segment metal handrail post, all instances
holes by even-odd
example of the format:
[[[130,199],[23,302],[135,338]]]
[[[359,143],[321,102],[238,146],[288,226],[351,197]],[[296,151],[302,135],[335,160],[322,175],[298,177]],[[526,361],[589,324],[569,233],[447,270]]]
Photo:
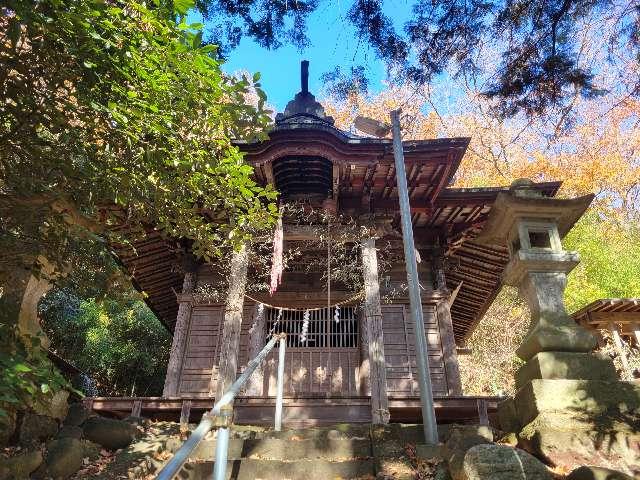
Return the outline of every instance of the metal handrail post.
[[[403,238],[410,302],[410,307],[414,324],[416,343],[416,359],[422,411],[425,442],[430,445],[437,445],[438,437],[430,373],[426,335],[424,324],[416,257],[405,166],[399,119],[400,110],[395,110],[390,112],[392,127],[393,147]]]
[[[246,368],[229,389],[214,405],[211,411],[204,414],[200,423],[190,436],[175,454],[173,458],[169,461],[157,475],[156,480],[171,480],[179,472],[183,465],[204,437],[215,425],[216,418],[220,416],[221,411],[223,407],[231,402],[253,373],[257,367],[261,364],[279,339],[283,338],[284,334],[280,334],[273,336],[257,356],[248,363]],[[224,474],[226,474],[226,453],[224,453],[225,461],[222,465],[224,466]],[[228,429],[226,425],[223,427]]]
[[[283,396],[284,384],[285,351],[286,347],[286,338],[281,338],[279,345],[279,356],[277,378],[277,391],[275,412],[274,425],[275,431],[281,431],[282,427]]]
[[[210,431],[213,426],[213,418],[205,414],[200,424],[191,434],[179,450],[175,453],[173,457],[157,475],[156,480],[170,480],[175,476],[206,434]]]
[[[230,435],[230,429],[227,427],[222,427],[218,429],[216,440],[216,454],[213,473],[213,480],[225,480],[228,455],[228,451]]]

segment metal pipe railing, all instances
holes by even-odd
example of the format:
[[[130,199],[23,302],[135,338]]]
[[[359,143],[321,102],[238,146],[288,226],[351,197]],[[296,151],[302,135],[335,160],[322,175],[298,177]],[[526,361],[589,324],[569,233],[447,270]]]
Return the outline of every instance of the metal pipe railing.
[[[282,425],[283,394],[284,386],[284,367],[286,342],[286,338],[281,338],[279,346],[279,356],[277,378],[277,389],[275,413],[274,426],[275,431],[281,431]]]
[[[199,425],[171,459],[156,476],[156,480],[171,480],[180,470],[191,454],[209,431],[214,428],[219,429],[216,445],[216,458],[214,468],[214,479],[224,480],[226,473],[226,468],[229,439],[229,428],[232,416],[232,408],[230,404],[258,366],[263,362],[278,340],[280,340],[280,349],[279,362],[283,363],[277,367],[284,369],[284,350],[286,342],[286,333],[274,335],[257,356],[248,363],[246,368],[231,386],[214,405],[211,411],[204,414]],[[282,378],[278,375],[278,392],[282,391]],[[280,410],[282,410],[282,398],[279,398]],[[278,409],[278,399],[275,407]]]
[[[414,324],[415,340],[415,353],[421,402],[425,443],[429,445],[437,445],[438,437],[430,372],[427,340],[425,331],[418,273],[411,216],[400,124],[400,110],[395,110],[390,112],[392,128],[393,147],[401,221],[409,295],[411,315]]]
[[[230,437],[230,429],[227,427],[220,427],[218,431],[216,439],[216,453],[213,474],[213,479],[215,480],[220,479],[225,480],[228,455],[228,449]]]

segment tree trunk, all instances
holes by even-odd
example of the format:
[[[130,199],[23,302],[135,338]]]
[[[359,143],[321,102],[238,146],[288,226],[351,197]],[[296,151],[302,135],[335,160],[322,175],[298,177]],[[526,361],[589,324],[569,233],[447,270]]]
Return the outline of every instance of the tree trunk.
[[[247,246],[243,246],[238,252],[234,252],[231,261],[231,270],[229,280],[229,285],[225,307],[219,362],[218,377],[215,392],[215,398],[219,399],[229,388],[235,380],[238,367],[238,356],[241,328],[247,273],[249,250]]]
[[[45,259],[41,257],[38,261],[39,267],[39,276],[33,275],[33,268],[18,268],[11,273],[0,288],[0,322],[9,325],[17,325],[21,334],[31,336],[39,336],[41,340],[41,345],[45,350],[51,344],[41,327],[38,312],[38,306],[41,299],[52,287],[50,280],[54,273],[54,267]]]

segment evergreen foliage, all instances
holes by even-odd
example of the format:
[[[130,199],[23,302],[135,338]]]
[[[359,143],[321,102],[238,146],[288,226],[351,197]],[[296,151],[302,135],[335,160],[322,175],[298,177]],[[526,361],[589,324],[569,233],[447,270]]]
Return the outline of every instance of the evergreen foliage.
[[[90,287],[83,292],[84,298],[95,298],[108,288],[117,299],[118,285],[125,290],[120,306],[109,300],[76,302],[77,316],[60,315],[61,325],[49,331],[64,348],[79,347],[78,354],[69,357],[91,372],[104,371],[105,378],[123,392],[138,382],[139,388],[157,392],[159,386],[139,384],[134,371],[158,381],[166,361],[167,336],[140,301],[126,300],[131,285],[109,265],[108,244],[142,238],[147,230],[157,228],[170,237],[181,240],[199,256],[209,259],[245,240],[253,231],[269,226],[275,218],[274,191],[260,187],[251,178],[253,169],[244,163],[233,141],[263,138],[269,118],[257,74],[250,78],[229,77],[221,71],[214,46],[202,44],[201,26],[186,24],[185,15],[194,4],[190,1],[41,0],[36,2],[9,0],[0,5],[0,320],[3,345],[1,406],[49,392],[64,385],[37,344],[18,336],[13,326],[18,322],[24,292],[31,274],[62,283],[65,276]],[[247,95],[258,95],[253,105]],[[132,343],[140,340],[140,351]]]
[[[7,419],[8,409],[16,410],[29,406],[45,405],[55,392],[62,388],[71,389],[69,383],[52,364],[48,358],[46,352],[40,348],[40,338],[36,336],[29,336],[21,335],[15,326],[0,323],[0,427]]]
[[[96,381],[99,395],[112,396],[160,396],[162,392],[171,343],[171,335],[143,302],[132,294],[129,299],[113,300],[109,298],[99,301],[93,298],[85,300],[79,297],[71,289],[60,289],[46,297],[41,304],[43,327],[59,355],[68,360]]]
[[[610,37],[604,39],[605,49],[629,52],[637,61],[640,53],[640,10],[636,1],[582,0],[557,0],[532,2],[517,0],[412,0],[410,18],[400,27],[389,14],[391,4],[382,0],[353,0],[347,4],[345,22],[355,30],[360,42],[369,46],[387,65],[393,76],[421,85],[433,82],[443,71],[455,76],[463,75],[473,84],[478,77],[489,79],[484,88],[484,93],[497,101],[498,112],[508,117],[521,112],[534,116],[556,107],[569,107],[576,94],[589,98],[600,94],[604,91],[593,80],[603,66],[585,63],[582,27],[598,21],[614,21],[616,26]],[[240,3],[226,0],[198,0],[197,5],[213,30],[212,42],[225,45],[228,50],[238,45],[243,36],[249,37],[265,48],[274,49],[289,43],[301,48],[308,44],[307,20],[323,3],[316,0],[296,1],[246,0]],[[334,88],[346,95],[361,81],[356,68],[342,77],[352,80],[352,86],[340,81]],[[478,52],[483,48],[491,50],[491,61],[487,62]],[[611,54],[608,61],[612,65],[620,62],[620,55]],[[631,94],[638,95],[640,85],[636,78]]]

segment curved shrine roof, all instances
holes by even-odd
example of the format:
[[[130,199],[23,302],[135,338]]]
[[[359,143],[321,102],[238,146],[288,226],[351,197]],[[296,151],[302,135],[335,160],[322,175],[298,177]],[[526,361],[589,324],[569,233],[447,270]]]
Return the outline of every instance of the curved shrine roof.
[[[255,180],[264,185],[271,183],[285,195],[304,195],[305,190],[321,195],[323,189],[343,215],[381,214],[393,218],[392,225],[399,226],[399,208],[391,139],[360,136],[336,128],[332,118],[326,115],[323,108],[308,91],[303,63],[302,89],[277,117],[267,141],[253,143],[237,142],[247,161],[255,168]],[[498,193],[508,191],[508,187],[451,188],[457,169],[469,143],[470,138],[444,138],[403,142],[416,245],[427,244],[444,235],[448,241],[446,278],[448,289],[459,291],[451,308],[456,342],[463,342],[488,308],[500,289],[502,273],[508,260],[507,248],[503,245],[479,245],[473,239],[484,225]],[[133,277],[136,288],[147,293],[146,302],[169,330],[173,330],[178,308],[176,293],[181,291],[182,277],[177,268],[180,246],[177,240],[165,238],[160,232],[150,229],[145,240],[128,245],[113,246],[116,256]],[[555,196],[561,182],[549,182],[534,185],[546,196]]]

